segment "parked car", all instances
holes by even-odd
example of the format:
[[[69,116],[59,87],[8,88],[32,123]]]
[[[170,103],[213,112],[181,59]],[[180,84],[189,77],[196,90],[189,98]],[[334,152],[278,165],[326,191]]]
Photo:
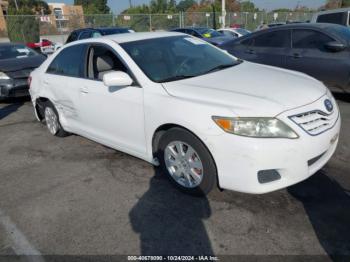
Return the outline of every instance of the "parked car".
[[[339,109],[332,95],[322,83],[303,74],[242,61],[202,40],[179,33],[166,32],[162,33],[145,33],[123,34],[74,42],[63,47],[49,58],[42,66],[31,74],[32,79],[30,91],[37,118],[44,122],[52,135],[63,136],[68,132],[78,134],[160,166],[164,174],[179,188],[185,192],[197,195],[209,193],[216,184],[221,188],[251,193],[264,193],[286,187],[304,180],[321,168],[332,156],[337,146],[340,123]]]
[[[226,28],[217,30],[219,32],[228,37],[235,38],[237,38],[250,34],[251,32],[243,28]]]
[[[222,44],[227,41],[231,40],[233,38],[224,35],[213,29],[211,29],[203,27],[190,27],[188,28],[179,28],[171,30],[171,31],[175,32],[179,32],[187,34],[204,40],[216,46]]]
[[[350,84],[349,80],[350,68],[350,51],[349,47],[350,39],[350,29],[343,26],[332,24],[309,24],[292,24],[269,29],[253,33],[245,37],[225,43],[221,47],[233,55],[245,60],[284,68],[302,72],[314,77],[325,83],[333,91],[349,92]]]
[[[336,9],[325,11],[319,12],[313,15],[313,17],[311,21],[313,23],[330,23],[337,24],[349,27],[350,25],[350,8],[343,8],[341,9]]]
[[[46,57],[38,53],[22,44],[10,43],[0,43],[0,101],[6,98],[15,97],[28,96],[28,78],[31,72],[41,64],[46,58]]]
[[[28,47],[32,49],[45,55],[47,55],[51,54],[59,49],[62,45],[62,44],[55,43],[47,39],[41,39],[40,42],[35,42],[37,43],[31,42],[29,42],[25,45]]]
[[[90,38],[100,37],[100,36],[116,34],[127,33],[133,33],[134,31],[130,29],[126,28],[110,27],[106,27],[102,28],[88,28],[78,29],[71,32],[67,39],[66,43],[68,43],[79,40]]]
[[[258,26],[256,30],[257,31],[258,31],[270,28],[277,27],[283,25],[287,24],[286,23],[280,22],[276,22],[274,23],[266,24],[264,23]]]

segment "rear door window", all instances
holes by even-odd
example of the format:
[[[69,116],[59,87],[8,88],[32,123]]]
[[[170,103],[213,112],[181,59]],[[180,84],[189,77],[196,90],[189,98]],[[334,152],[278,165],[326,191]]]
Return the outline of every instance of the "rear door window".
[[[293,30],[293,32],[292,36],[293,40],[292,42],[293,48],[300,49],[312,49],[325,50],[325,44],[335,40],[323,33],[317,31],[311,30]]]
[[[63,49],[54,59],[49,66],[46,72],[52,74],[67,76],[72,77],[80,77],[82,78],[86,76],[85,70],[86,68],[86,62],[87,44],[80,44],[78,45],[74,45]]]
[[[290,31],[288,30],[278,30],[280,31],[275,31],[261,34],[254,38],[254,46],[257,47],[265,47],[282,48],[289,47],[290,45]]]

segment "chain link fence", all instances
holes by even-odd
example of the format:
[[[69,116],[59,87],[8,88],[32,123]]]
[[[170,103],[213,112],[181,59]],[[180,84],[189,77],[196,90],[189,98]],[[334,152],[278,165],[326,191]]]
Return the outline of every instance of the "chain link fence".
[[[96,15],[86,15],[82,16],[74,15],[63,15],[58,17],[54,15],[40,16],[32,16],[28,15],[16,16],[11,15],[5,16],[3,20],[6,24],[0,30],[0,41],[8,41],[8,38],[15,39],[12,35],[22,36],[23,41],[28,41],[32,38],[27,35],[31,33],[40,34],[40,37],[63,43],[70,32],[78,28],[91,27],[107,27],[112,26],[129,28],[137,32],[148,31],[155,31],[168,30],[179,27],[189,27],[193,26],[210,27],[214,27],[214,13],[192,12],[181,12],[174,14],[124,14],[116,15],[112,14]],[[234,13],[227,13],[225,23],[227,27],[236,24],[241,26],[250,30],[254,30],[263,23],[276,23],[292,21],[295,22],[304,22],[309,21],[312,17],[313,13],[301,13],[297,12],[275,13],[260,12],[254,13],[240,12]],[[215,15],[215,22],[217,27],[221,27],[221,13],[217,12]],[[25,25],[21,27],[20,24]]]

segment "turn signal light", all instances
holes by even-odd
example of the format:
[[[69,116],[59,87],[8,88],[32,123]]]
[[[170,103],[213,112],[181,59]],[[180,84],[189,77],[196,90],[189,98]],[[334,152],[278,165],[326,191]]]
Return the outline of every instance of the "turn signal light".
[[[226,131],[233,130],[233,128],[232,121],[228,119],[221,118],[217,118],[213,120],[220,126],[220,127]]]

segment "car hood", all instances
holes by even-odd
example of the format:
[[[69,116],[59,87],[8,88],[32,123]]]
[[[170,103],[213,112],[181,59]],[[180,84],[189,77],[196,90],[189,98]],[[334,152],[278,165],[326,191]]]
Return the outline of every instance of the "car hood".
[[[248,62],[244,62],[236,66],[212,73],[196,77],[174,82],[162,83],[169,95],[194,101],[228,107],[238,116],[245,117],[259,116],[272,117],[277,115],[282,112],[314,102],[324,95],[327,91],[326,87],[320,82],[304,74],[274,67],[255,64]]]
[[[35,68],[41,65],[46,58],[44,56],[40,55],[30,57],[22,58],[6,59],[0,60],[0,71],[5,72],[18,71],[24,69],[31,68]]]

